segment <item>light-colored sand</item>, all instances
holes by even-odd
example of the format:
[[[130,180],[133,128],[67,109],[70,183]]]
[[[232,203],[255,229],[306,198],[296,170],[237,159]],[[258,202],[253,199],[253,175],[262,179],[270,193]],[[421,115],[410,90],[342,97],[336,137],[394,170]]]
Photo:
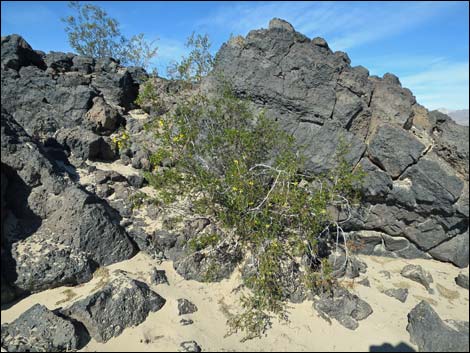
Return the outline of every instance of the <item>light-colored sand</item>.
[[[374,311],[370,317],[360,322],[358,330],[351,331],[343,327],[333,320],[331,325],[317,315],[309,301],[292,306],[289,324],[275,322],[267,337],[240,343],[241,334],[224,338],[227,328],[224,310],[236,310],[236,295],[232,292],[240,283],[239,273],[235,272],[231,278],[218,283],[206,284],[185,280],[174,271],[170,261],[158,265],[149,257],[141,253],[130,260],[109,266],[109,270],[122,269],[131,273],[134,277],[149,283],[149,275],[153,267],[165,270],[170,283],[151,287],[168,301],[160,311],[150,314],[145,322],[136,327],[128,328],[119,336],[104,344],[98,343],[92,339],[82,351],[177,351],[182,341],[194,340],[206,351],[369,351],[371,346],[379,346],[386,343],[396,345],[403,342],[412,346],[406,329],[408,312],[422,299],[429,300],[442,319],[469,320],[469,292],[457,286],[453,279],[461,271],[451,265],[430,260],[410,260],[369,257],[361,257],[368,265],[367,276],[371,283],[371,288],[365,287],[351,281],[344,282],[352,290],[371,305]],[[72,288],[62,287],[29,296],[8,309],[2,311],[1,322],[10,322],[36,303],[41,303],[52,309],[67,305],[76,300],[83,298],[88,293],[105,282],[106,276],[96,276],[90,283]],[[432,286],[435,290],[435,294],[431,295],[420,285],[401,276],[398,272],[408,263],[420,264],[433,274],[434,280]],[[194,320],[194,325],[182,326],[179,322],[181,317],[177,315],[177,298],[187,298],[196,304],[199,309],[196,313],[185,316]],[[409,288],[410,294],[405,304],[380,292],[392,287],[404,287]],[[391,272],[391,279],[387,279],[379,272],[385,270]],[[437,290],[437,284],[450,291],[451,295],[443,289]]]
[[[94,166],[98,169],[106,171],[115,171],[127,177],[133,175],[138,175],[139,171],[131,166],[132,165],[127,165],[127,166],[119,162],[119,161],[111,163],[107,162],[87,161],[88,164]]]

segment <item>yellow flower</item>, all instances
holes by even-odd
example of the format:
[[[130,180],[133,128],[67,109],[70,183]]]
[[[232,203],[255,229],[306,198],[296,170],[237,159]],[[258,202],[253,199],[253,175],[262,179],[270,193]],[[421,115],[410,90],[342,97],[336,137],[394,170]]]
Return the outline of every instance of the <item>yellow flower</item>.
[[[179,139],[182,139],[186,136],[185,135],[181,133],[180,135],[179,133]]]
[[[161,118],[159,121],[160,128],[161,127],[165,126],[164,125],[164,122]]]
[[[173,137],[173,142],[178,142],[179,138],[180,137],[177,136]]]
[[[252,186],[254,185],[253,181],[249,181],[248,183],[251,187]]]
[[[270,228],[270,226],[271,225],[267,224],[266,223],[265,228]]]
[[[234,163],[238,165],[239,161],[238,163],[238,160],[234,160]]]
[[[233,191],[238,191],[238,188],[234,186],[232,188]]]

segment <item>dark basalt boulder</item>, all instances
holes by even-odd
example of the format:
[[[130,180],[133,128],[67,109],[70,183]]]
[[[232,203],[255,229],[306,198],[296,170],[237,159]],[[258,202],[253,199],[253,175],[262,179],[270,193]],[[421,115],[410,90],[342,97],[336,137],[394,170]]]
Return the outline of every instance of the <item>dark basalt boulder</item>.
[[[332,51],[324,39],[318,37],[311,40],[298,32],[288,23],[279,19],[273,19],[268,29],[253,30],[245,37],[234,37],[222,46],[216,57],[214,72],[203,82],[203,88],[210,92],[218,87],[220,76],[231,84],[236,94],[251,101],[254,109],[262,110],[288,132],[293,133],[306,157],[306,168],[316,173],[324,173],[336,167],[335,156],[343,140],[349,148],[346,158],[352,167],[361,166],[367,173],[362,187],[365,202],[353,212],[354,216],[344,228],[349,231],[379,231],[389,236],[398,238],[401,249],[382,249],[384,254],[410,258],[430,255],[436,259],[451,262],[460,267],[468,265],[468,211],[468,128],[454,123],[449,117],[437,112],[429,112],[417,103],[409,89],[403,87],[395,75],[388,73],[382,77],[370,76],[368,70],[360,66],[352,67],[346,53]]]
[[[199,311],[198,310],[197,306],[188,300],[183,298],[179,298],[181,299],[178,299],[178,315],[184,315],[193,313],[197,311]]]
[[[359,325],[358,321],[362,320],[368,317],[373,311],[369,304],[355,295],[348,292],[345,288],[338,287],[329,292],[322,294],[320,298],[315,301],[313,306],[320,315],[326,319],[333,318],[337,320],[341,325],[351,330],[355,330]]]
[[[69,71],[73,65],[73,59],[75,55],[71,53],[56,52],[53,51],[44,55],[44,61],[49,69],[50,68],[56,71],[63,72]]]
[[[405,302],[408,296],[408,289],[404,288],[391,288],[393,289],[388,289],[384,291],[384,295],[385,294],[398,300],[403,303]]]
[[[24,312],[18,319],[10,323],[2,325],[1,330],[1,346],[9,352],[55,352],[74,351],[79,348],[80,338],[79,332],[73,323],[57,315],[50,311],[44,306],[37,304]]]
[[[127,273],[120,271],[115,271],[109,283],[90,296],[86,298],[76,302],[68,308],[63,309],[63,314],[72,318],[82,323],[86,328],[91,336],[98,342],[105,342],[114,337],[120,335],[125,328],[139,325],[145,320],[150,312],[155,312],[161,309],[165,303],[165,299],[153,291],[144,283],[130,278]]]
[[[415,265],[409,264],[411,265],[406,265],[401,271],[401,275],[404,277],[419,283],[423,285],[428,291],[432,291],[431,290],[430,284],[433,283],[433,278],[431,274],[427,271],[426,271],[419,265]]]
[[[74,285],[89,280],[96,265],[105,265],[130,258],[135,252],[134,246],[124,230],[119,224],[120,216],[105,203],[94,195],[89,194],[71,181],[45,153],[41,146],[31,139],[9,114],[2,110],[1,121],[2,227],[2,278],[2,287],[6,284],[21,292],[37,291],[62,285]]]
[[[137,96],[140,83],[144,80],[147,74],[142,68],[124,68],[116,61],[110,58],[104,58],[96,61],[92,58],[69,53],[53,52],[46,54],[40,54],[36,52],[20,37],[16,35],[2,37],[2,105],[29,134],[35,134],[51,136],[58,130],[62,128],[72,128],[85,125],[85,115],[93,106],[93,99],[98,96],[106,102],[106,106],[120,107],[123,111],[129,110]],[[92,124],[90,127],[99,134],[112,132],[122,123],[122,119],[115,119],[115,113],[109,107],[105,123],[100,128]],[[90,114],[97,114],[93,109]]]
[[[27,42],[19,35],[14,34],[7,36],[1,37],[1,62],[2,70],[8,68],[18,71],[21,67],[33,65],[45,69],[46,66],[41,55],[33,50]]]
[[[469,352],[469,339],[468,322],[464,323],[455,322],[452,326],[443,321],[433,309],[427,301],[422,301],[412,309],[408,315],[408,321],[407,330],[410,335],[411,342],[417,345],[420,352]]]
[[[34,235],[12,245],[12,256],[16,263],[16,269],[17,277],[13,283],[15,287],[24,292],[36,292],[64,285],[74,285],[86,282],[92,279],[92,274],[95,266],[85,252],[73,248],[69,246],[65,246],[53,243],[51,244],[46,234],[37,231]]]
[[[455,278],[455,283],[461,287],[465,289],[469,289],[469,276],[465,274],[461,273]]]
[[[73,128],[68,128],[62,129],[55,135],[55,139],[68,151],[74,154],[74,156],[85,160],[95,160],[112,161],[116,159],[116,153],[112,141],[108,138],[104,136],[100,136],[90,131],[80,127],[75,127]]]
[[[385,171],[394,179],[400,176],[407,167],[417,162],[422,153],[425,149],[425,146],[412,134],[400,128],[385,124],[378,127],[369,144],[368,153],[371,160],[373,161]]]

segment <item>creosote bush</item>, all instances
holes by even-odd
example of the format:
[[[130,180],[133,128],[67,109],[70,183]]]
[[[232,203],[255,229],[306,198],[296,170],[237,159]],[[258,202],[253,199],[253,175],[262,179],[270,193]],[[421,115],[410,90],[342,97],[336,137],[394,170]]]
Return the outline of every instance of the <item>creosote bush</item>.
[[[128,131],[123,128],[122,128],[118,130],[118,131],[111,139],[114,144],[116,149],[119,151],[124,150],[124,149],[129,147],[130,145],[130,136]]]
[[[65,30],[67,34],[70,45],[79,54],[98,58],[111,57],[119,60],[121,64],[139,66],[146,68],[149,66],[150,62],[157,54],[157,48],[154,41],[149,41],[145,38],[143,33],[138,34],[128,38],[123,35],[120,29],[119,23],[116,19],[109,17],[105,10],[98,6],[93,4],[76,1],[69,1],[69,7],[75,11],[75,14],[67,16],[61,19],[66,25]]]
[[[167,69],[167,73],[170,78],[184,81],[188,83],[197,83],[212,70],[214,59],[210,51],[211,44],[208,35],[195,34],[194,31],[187,39],[185,46],[191,50],[188,56],[183,56],[180,62],[172,62]]]
[[[360,170],[353,171],[344,158],[348,148],[343,142],[337,156],[337,167],[326,175],[315,175],[304,172],[302,153],[292,137],[283,131],[262,112],[253,112],[248,103],[234,96],[228,85],[224,85],[219,94],[213,96],[195,95],[179,104],[174,112],[158,116],[149,126],[154,132],[160,146],[151,157],[153,170],[145,175],[149,183],[164,195],[164,201],[171,203],[180,195],[190,199],[195,211],[210,218],[227,230],[224,235],[210,233],[196,236],[188,240],[189,251],[198,251],[209,257],[222,247],[234,244],[242,249],[250,269],[243,277],[246,289],[241,295],[242,312],[228,318],[229,334],[242,330],[246,339],[260,337],[271,325],[273,318],[287,320],[287,301],[289,294],[286,289],[296,283],[315,294],[327,290],[335,283],[328,260],[319,256],[319,243],[327,240],[334,234],[338,243],[341,234],[346,245],[346,239],[337,215],[349,213],[351,205],[359,200],[358,186],[364,175]],[[298,265],[300,271],[292,270]]]

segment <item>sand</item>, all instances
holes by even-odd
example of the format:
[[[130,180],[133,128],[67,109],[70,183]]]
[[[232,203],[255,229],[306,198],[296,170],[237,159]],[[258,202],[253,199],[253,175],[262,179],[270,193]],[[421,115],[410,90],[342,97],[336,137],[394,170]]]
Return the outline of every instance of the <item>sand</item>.
[[[134,277],[149,283],[149,275],[154,267],[165,270],[170,284],[148,285],[168,301],[160,311],[150,314],[145,322],[135,327],[125,329],[121,335],[105,343],[98,343],[92,339],[81,351],[87,352],[94,351],[177,351],[182,341],[194,340],[206,351],[369,351],[372,346],[407,344],[416,349],[410,341],[406,329],[408,312],[422,299],[429,301],[442,319],[469,320],[469,292],[455,284],[454,279],[460,270],[451,265],[432,260],[408,260],[361,256],[368,266],[367,275],[371,284],[370,288],[358,284],[353,280],[344,281],[344,285],[369,303],[374,311],[371,316],[360,322],[358,329],[354,331],[346,329],[333,320],[331,324],[319,317],[312,307],[312,302],[308,301],[301,304],[291,304],[289,323],[275,322],[265,337],[241,343],[242,334],[226,337],[226,309],[232,312],[237,309],[236,295],[232,292],[240,283],[240,275],[237,270],[230,279],[208,284],[185,280],[175,272],[170,261],[165,261],[159,265],[144,253],[140,253],[132,259],[106,267],[109,271],[120,269],[127,271]],[[70,305],[74,301],[82,298],[106,282],[106,270],[102,270],[89,283],[75,287],[62,287],[31,295],[2,312],[1,320],[2,324],[13,320],[34,304],[40,303],[52,309]],[[421,265],[433,274],[435,294],[429,294],[424,287],[401,276],[399,271],[408,263]],[[180,298],[186,298],[196,304],[199,309],[196,313],[178,317],[176,300]],[[394,287],[408,288],[410,293],[405,304],[380,292]],[[182,317],[194,319],[193,325],[182,326],[179,321]],[[392,277],[388,280],[380,271],[389,271]]]
[[[51,309],[65,307],[85,297],[105,284],[111,271],[118,269],[127,271],[135,278],[143,281],[168,301],[157,313],[150,313],[145,322],[135,327],[125,329],[121,335],[104,343],[99,343],[92,339],[82,350],[83,352],[100,351],[178,351],[181,342],[195,340],[206,351],[370,351],[373,346],[378,347],[388,344],[394,346],[405,344],[415,349],[406,330],[408,312],[422,300],[427,300],[443,319],[469,320],[469,291],[456,285],[454,279],[460,272],[469,273],[468,267],[462,270],[450,264],[432,260],[410,260],[365,256],[358,257],[368,264],[367,273],[354,281],[344,280],[343,285],[371,305],[373,312],[367,319],[359,322],[359,327],[353,331],[346,329],[334,320],[330,324],[319,316],[313,308],[311,301],[290,305],[290,323],[280,323],[275,321],[265,337],[241,343],[242,333],[226,337],[226,311],[234,312],[238,309],[237,294],[233,291],[242,283],[238,269],[230,278],[219,283],[201,283],[185,280],[175,272],[170,260],[159,264],[142,252],[131,259],[98,270],[91,282],[75,287],[61,287],[31,295],[9,307],[2,308],[1,323],[11,322],[34,304],[39,303]],[[406,264],[419,264],[432,274],[434,281],[431,286],[435,294],[429,294],[423,286],[401,276],[400,271]],[[90,163],[103,170],[114,170],[126,176],[139,173],[136,169],[118,162],[112,163]],[[186,298],[196,304],[199,309],[196,313],[178,317],[177,302],[178,298]],[[381,292],[390,288],[409,288],[408,298],[404,304]],[[150,274],[155,267],[165,270],[170,284],[152,285],[149,279]],[[79,170],[81,184],[93,183],[93,176],[84,170]],[[182,326],[179,321],[184,317],[195,321],[192,325]],[[356,283],[367,276],[372,287],[366,287]],[[147,222],[150,228],[161,227],[161,221]],[[140,190],[154,197],[155,190],[147,187]],[[384,275],[383,271],[390,271],[390,278]]]

